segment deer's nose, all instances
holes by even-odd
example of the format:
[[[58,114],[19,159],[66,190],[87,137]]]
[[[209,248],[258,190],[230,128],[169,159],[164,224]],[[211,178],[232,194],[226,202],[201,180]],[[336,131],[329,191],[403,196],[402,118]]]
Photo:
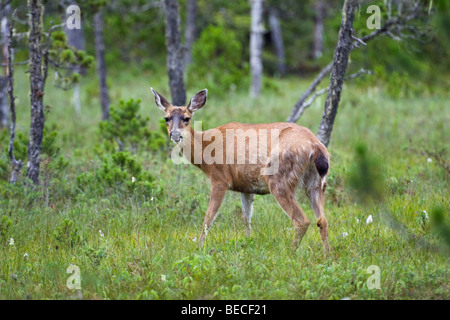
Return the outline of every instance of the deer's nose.
[[[177,143],[182,139],[181,133],[178,131],[172,131],[170,134],[170,136],[171,140]]]

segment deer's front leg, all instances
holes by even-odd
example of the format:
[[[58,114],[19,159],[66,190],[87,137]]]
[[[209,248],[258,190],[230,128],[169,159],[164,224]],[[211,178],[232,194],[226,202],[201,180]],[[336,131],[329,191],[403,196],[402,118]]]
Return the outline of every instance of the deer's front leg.
[[[202,227],[202,231],[199,242],[199,247],[203,246],[206,236],[209,230],[217,215],[219,209],[224,197],[227,188],[223,186],[219,185],[220,186],[212,186],[211,191],[209,203],[208,207]]]

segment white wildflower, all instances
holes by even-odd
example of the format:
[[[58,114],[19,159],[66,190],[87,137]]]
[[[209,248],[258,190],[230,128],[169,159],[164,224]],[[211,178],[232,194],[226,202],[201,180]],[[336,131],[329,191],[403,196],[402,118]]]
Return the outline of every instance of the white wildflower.
[[[132,179],[132,183],[133,183],[137,180],[136,179],[135,177],[132,177],[131,181]]]
[[[154,199],[154,197],[150,197],[152,198],[149,200],[153,201]]]
[[[9,243],[10,246],[14,246],[15,243],[13,238],[10,238]]]
[[[344,232],[340,235],[344,238],[348,236],[348,233],[346,232]]]
[[[359,219],[357,217],[356,219],[356,223],[358,224],[359,223]]]
[[[427,158],[427,162],[430,163],[432,162],[432,159],[431,158]]]
[[[429,218],[428,213],[424,210],[421,211],[424,213],[424,219],[428,220]]]
[[[26,252],[23,256],[25,260],[28,260],[29,258],[28,252],[27,254]]]
[[[166,280],[166,275],[161,275],[161,281],[165,282]]]
[[[195,237],[191,240],[195,242],[197,241],[197,237]]]
[[[103,234],[102,230],[99,230],[100,237],[103,238],[104,236],[104,232]]]
[[[366,224],[372,223],[373,221],[372,215],[369,215],[367,219],[366,220]]]

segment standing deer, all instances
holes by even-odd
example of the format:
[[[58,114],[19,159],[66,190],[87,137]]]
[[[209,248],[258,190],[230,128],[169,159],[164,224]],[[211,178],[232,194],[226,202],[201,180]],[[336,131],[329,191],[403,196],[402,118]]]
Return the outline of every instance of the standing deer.
[[[191,126],[191,120],[194,113],[206,104],[207,90],[203,90],[194,95],[187,106],[174,106],[152,88],[157,107],[165,113],[165,121],[170,139],[188,152],[183,153],[187,160],[199,168],[209,177],[211,184],[210,200],[204,220],[199,243],[201,247],[217,213],[227,190],[240,192],[246,236],[250,236],[251,228],[252,204],[255,194],[273,194],[278,203],[291,220],[295,229],[294,247],[297,248],[310,224],[309,220],[296,201],[295,190],[297,186],[303,185],[316,217],[325,252],[329,252],[328,237],[328,225],[324,213],[324,195],[326,187],[326,178],[329,168],[329,155],[327,149],[309,129],[292,123],[247,124],[234,122],[205,131],[195,131]],[[257,141],[265,152],[261,152],[253,141]],[[205,157],[208,150],[210,157]]]

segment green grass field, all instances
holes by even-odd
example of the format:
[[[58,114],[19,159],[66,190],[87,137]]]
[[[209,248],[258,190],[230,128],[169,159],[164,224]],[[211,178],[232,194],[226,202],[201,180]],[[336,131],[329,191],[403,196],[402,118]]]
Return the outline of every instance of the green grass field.
[[[271,195],[255,197],[251,238],[246,238],[240,214],[240,195],[229,191],[202,250],[198,248],[195,240],[199,235],[209,196],[209,181],[201,171],[190,165],[174,165],[170,158],[170,143],[160,151],[140,151],[132,156],[154,179],[151,183],[133,187],[130,176],[124,176],[124,186],[107,186],[99,179],[77,180],[83,172],[92,176],[102,168],[102,159],[107,153],[98,146],[102,143],[99,131],[100,111],[96,80],[91,76],[81,85],[82,115],[76,115],[71,99],[72,93],[56,89],[48,82],[44,103],[50,106],[46,119],[46,127],[58,133],[55,143],[68,166],[43,162],[40,188],[25,187],[21,182],[15,187],[2,180],[0,184],[0,254],[0,299],[246,299],[449,299],[449,248],[445,241],[449,233],[433,223],[442,212],[444,224],[449,225],[449,175],[438,162],[447,161],[450,117],[448,106],[449,96],[444,86],[430,93],[424,87],[423,94],[391,96],[384,85],[365,86],[363,81],[346,83],[329,148],[332,157],[325,210],[329,225],[330,254],[325,256],[313,213],[302,191],[298,191],[299,202],[312,223],[298,250],[292,251],[293,226]],[[210,89],[206,106],[194,116],[209,128],[232,121],[247,122],[267,122],[284,121],[298,98],[309,83],[308,79],[289,78],[270,81],[271,85],[258,100],[251,100],[246,92],[216,93]],[[118,105],[118,99],[141,99],[141,115],[149,117],[150,129],[158,131],[162,114],[155,106],[150,85],[169,98],[166,76],[142,73],[110,74],[110,92],[113,105]],[[27,136],[29,125],[28,81],[22,69],[16,68],[18,131]],[[316,133],[321,117],[325,96],[321,96],[305,113],[299,123]],[[358,200],[361,193],[352,189],[354,178],[364,185],[375,186],[382,191],[365,203]],[[366,161],[376,177],[376,182],[358,171],[357,145],[366,145]],[[80,268],[81,290],[70,290],[66,284],[70,275],[66,270],[72,264]],[[370,266],[379,266],[379,289],[370,287],[372,273],[367,271]],[[191,83],[188,87],[188,96],[200,90]],[[7,146],[7,131],[1,141],[3,149]],[[7,163],[6,153],[1,155],[2,162]],[[374,222],[365,223],[370,214]]]

